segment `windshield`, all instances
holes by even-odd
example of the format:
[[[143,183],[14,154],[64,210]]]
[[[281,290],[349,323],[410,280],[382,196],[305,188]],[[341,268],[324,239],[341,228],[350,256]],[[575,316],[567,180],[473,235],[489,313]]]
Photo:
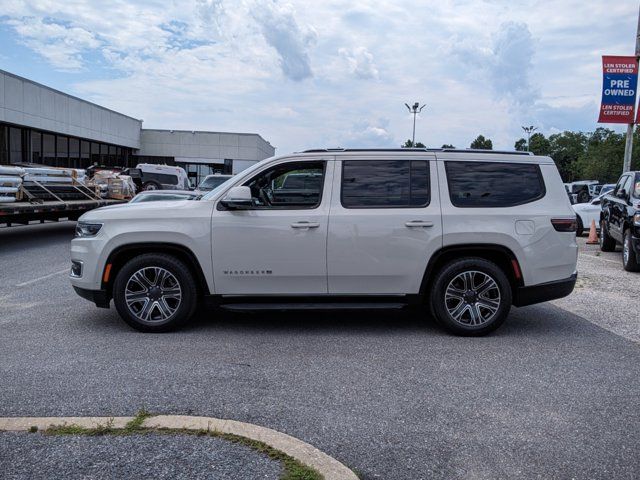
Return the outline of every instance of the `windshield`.
[[[213,176],[204,179],[201,183],[198,188],[201,190],[211,190],[217,187],[228,180],[230,177],[217,176]]]

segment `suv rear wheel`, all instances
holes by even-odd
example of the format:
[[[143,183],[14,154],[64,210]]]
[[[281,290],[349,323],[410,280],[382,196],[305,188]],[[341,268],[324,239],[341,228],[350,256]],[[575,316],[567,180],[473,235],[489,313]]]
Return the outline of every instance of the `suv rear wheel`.
[[[623,267],[626,271],[635,272],[640,271],[640,266],[637,259],[636,253],[633,248],[631,242],[631,233],[629,229],[627,229],[624,234],[623,247]]]
[[[486,334],[498,328],[505,320],[510,310],[512,299],[511,286],[504,272],[494,263],[481,258],[463,258],[449,263],[437,274],[431,290],[430,299],[436,320],[444,327],[455,334],[466,336],[478,336]]]
[[[114,282],[113,295],[115,306],[122,319],[134,329],[145,332],[164,332],[173,330],[188,320],[193,314],[197,304],[197,291],[195,282],[191,273],[186,265],[175,257],[169,255],[152,253],[139,256],[127,262],[119,271]]]

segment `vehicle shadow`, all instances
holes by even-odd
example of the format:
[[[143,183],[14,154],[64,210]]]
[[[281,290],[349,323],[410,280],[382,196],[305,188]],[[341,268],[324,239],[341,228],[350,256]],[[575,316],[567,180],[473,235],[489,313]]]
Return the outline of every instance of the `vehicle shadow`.
[[[5,227],[0,227],[0,243],[3,253],[8,253],[19,252],[23,254],[25,249],[33,247],[41,248],[48,244],[69,241],[73,239],[75,228],[75,222],[68,221],[64,221],[59,223],[35,224],[25,226]]]
[[[278,333],[283,332],[312,333],[377,334],[381,333],[400,334],[414,333],[431,336],[453,336],[429,317],[424,309],[414,308],[407,308],[400,310],[338,310],[316,311],[273,311],[231,312],[220,309],[199,310],[192,320],[179,331],[188,332],[225,331]],[[547,337],[582,329],[576,324],[584,322],[591,325],[588,321],[550,304],[544,304],[522,308],[512,308],[510,315],[502,326],[485,337]]]

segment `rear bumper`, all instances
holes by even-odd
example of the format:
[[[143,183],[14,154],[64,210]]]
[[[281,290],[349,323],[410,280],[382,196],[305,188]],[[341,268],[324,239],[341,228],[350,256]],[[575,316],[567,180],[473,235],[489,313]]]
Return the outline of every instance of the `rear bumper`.
[[[78,287],[74,285],[73,287],[75,291],[79,296],[96,304],[97,307],[104,308],[109,308],[110,304],[111,297],[109,293],[105,290],[91,290]]]
[[[577,278],[577,273],[574,273],[570,278],[536,285],[522,287],[518,287],[514,293],[513,305],[519,307],[530,305],[568,296],[574,289]]]

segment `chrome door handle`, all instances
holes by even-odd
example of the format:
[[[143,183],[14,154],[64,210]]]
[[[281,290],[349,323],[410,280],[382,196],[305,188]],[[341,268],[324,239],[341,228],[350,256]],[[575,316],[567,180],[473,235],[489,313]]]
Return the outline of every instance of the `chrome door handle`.
[[[299,221],[301,222],[296,222],[291,224],[291,227],[299,229],[304,228],[317,228],[321,225],[319,223],[315,222]]]
[[[412,228],[416,227],[420,227],[424,228],[425,227],[433,227],[433,222],[429,221],[421,221],[415,220],[413,221],[407,221],[405,224],[406,227]]]

